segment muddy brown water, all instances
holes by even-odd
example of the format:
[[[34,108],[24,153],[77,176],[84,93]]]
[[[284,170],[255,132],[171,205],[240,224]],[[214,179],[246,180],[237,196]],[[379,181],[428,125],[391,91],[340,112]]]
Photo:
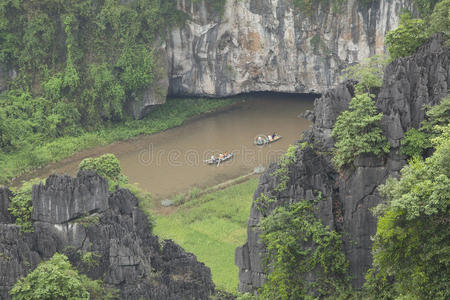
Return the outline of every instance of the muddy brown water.
[[[80,161],[86,157],[112,153],[118,157],[124,174],[128,176],[130,183],[137,183],[142,188],[152,194],[155,200],[163,200],[181,192],[186,192],[195,186],[200,188],[218,184],[251,172],[258,166],[262,165],[266,167],[272,162],[277,161],[290,145],[300,138],[302,132],[310,127],[310,122],[298,116],[306,110],[313,108],[314,96],[298,95],[281,95],[266,94],[246,96],[247,100],[224,111],[203,116],[187,122],[181,126],[151,135],[144,135],[125,141],[118,142],[80,152],[69,158],[34,172],[26,177],[39,177],[44,178],[53,173],[75,175]],[[204,161],[214,154],[225,151],[232,152],[235,156],[230,160],[222,163],[218,166],[205,164]],[[259,135],[267,135],[275,132],[280,134],[283,139],[262,147],[254,146],[254,139]]]

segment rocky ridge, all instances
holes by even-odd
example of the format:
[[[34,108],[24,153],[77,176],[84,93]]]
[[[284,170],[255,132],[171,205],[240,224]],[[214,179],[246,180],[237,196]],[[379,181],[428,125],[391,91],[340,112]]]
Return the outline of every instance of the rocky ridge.
[[[271,175],[278,166],[273,164],[261,177],[253,199],[259,198],[262,193],[271,193],[277,196],[277,201],[270,206],[269,212],[278,206],[301,201],[302,199],[311,200],[320,192],[323,200],[318,203],[317,216],[329,228],[343,233],[345,253],[349,261],[353,287],[361,287],[364,282],[364,274],[371,265],[371,237],[376,231],[376,219],[369,210],[383,201],[376,188],[389,177],[398,175],[400,170],[406,163],[406,157],[399,153],[400,142],[407,130],[418,127],[425,116],[423,105],[436,105],[447,95],[450,84],[450,49],[445,43],[442,35],[435,35],[412,56],[396,60],[389,64],[385,71],[382,89],[377,93],[376,104],[379,111],[383,113],[382,129],[392,147],[390,153],[384,157],[368,155],[359,158],[355,163],[354,169],[339,173],[335,171],[330,161],[330,155],[334,142],[331,136],[332,129],[338,115],[346,109],[354,93],[353,83],[347,82],[324,93],[322,97],[316,100],[314,112],[310,112],[306,115],[313,121],[312,129],[306,132],[301,141],[313,145],[296,151],[296,163],[289,168],[289,179],[286,191],[276,194],[274,189],[278,183],[276,178]],[[266,275],[262,267],[262,258],[265,252],[265,246],[260,242],[258,225],[263,215],[257,208],[254,200],[252,206],[248,223],[248,240],[244,245],[236,249],[235,263],[239,268],[239,290],[243,292],[251,291],[263,285]]]
[[[51,175],[45,182],[33,187],[33,221],[34,233],[21,233],[19,226],[12,223],[12,219],[7,209],[11,194],[7,188],[0,188],[0,299],[10,299],[8,292],[17,280],[31,271],[43,260],[51,258],[55,252],[66,253],[73,266],[93,279],[101,279],[109,286],[119,289],[121,299],[208,299],[215,292],[209,268],[197,261],[196,257],[169,240],[159,241],[157,236],[151,235],[151,226],[146,215],[138,208],[138,199],[127,189],[118,189],[111,194],[108,190],[108,184],[106,180],[91,171],[81,171],[76,178],[65,175]],[[90,252],[95,260],[87,264],[81,259],[83,255]]]

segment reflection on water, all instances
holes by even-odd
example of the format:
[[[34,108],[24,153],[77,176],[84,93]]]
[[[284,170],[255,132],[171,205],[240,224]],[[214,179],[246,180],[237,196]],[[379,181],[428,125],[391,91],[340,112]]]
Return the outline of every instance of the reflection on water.
[[[267,166],[270,162],[275,162],[287,149],[289,145],[299,138],[303,130],[309,128],[310,122],[297,116],[302,112],[313,107],[313,98],[309,96],[297,95],[288,96],[284,95],[254,95],[248,97],[246,101],[233,109],[194,120],[180,127],[156,134],[113,144],[85,151],[79,154],[74,158],[55,165],[51,170],[44,170],[39,176],[46,177],[50,172],[75,174],[79,163],[83,157],[90,155],[96,156],[106,153],[113,153],[119,158],[123,171],[129,178],[132,183],[137,182],[144,189],[150,192],[157,199],[162,199],[179,192],[185,192],[193,186],[203,187],[220,183],[250,172],[259,165]],[[271,134],[275,132],[284,138],[276,142],[262,147],[254,145],[254,140],[257,136]],[[233,158],[217,166],[204,164],[204,160],[225,151],[234,153]]]

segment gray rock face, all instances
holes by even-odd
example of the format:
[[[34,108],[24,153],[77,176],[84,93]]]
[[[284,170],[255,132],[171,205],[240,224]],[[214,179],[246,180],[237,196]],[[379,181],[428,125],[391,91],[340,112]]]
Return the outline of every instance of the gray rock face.
[[[36,221],[41,221],[56,224],[64,223],[87,214],[91,214],[97,211],[105,211],[109,195],[108,186],[108,182],[104,179],[92,172],[83,172],[83,176],[73,178],[67,175],[64,176],[52,175],[47,179],[45,184],[35,185],[33,188],[33,208],[32,219]]]
[[[337,10],[325,4],[316,2],[311,15],[294,8],[291,0],[227,0],[222,16],[204,1],[178,0],[178,7],[191,18],[184,27],[172,31],[167,41],[167,50],[169,62],[169,95],[202,95],[219,97],[247,92],[262,91],[308,93],[321,93],[328,89],[337,85],[341,70],[350,64],[376,54],[384,53],[384,37],[387,32],[397,26],[401,11],[406,8],[411,8],[410,0],[384,0],[376,1],[368,6],[360,4],[360,0],[348,0]]]
[[[289,180],[286,191],[277,194],[273,192],[278,180],[271,176],[277,166],[273,165],[260,179],[254,198],[258,198],[261,194],[271,192],[277,196],[277,202],[272,205],[268,212],[280,205],[311,199],[320,191],[323,200],[319,202],[317,217],[331,229],[343,232],[344,250],[350,264],[350,275],[354,277],[353,282],[354,287],[361,287],[364,282],[364,275],[372,262],[370,237],[376,233],[376,219],[368,209],[382,202],[376,187],[385,182],[388,176],[396,176],[401,168],[406,164],[405,157],[399,154],[400,140],[410,128],[417,127],[424,118],[423,105],[436,105],[446,96],[450,82],[450,48],[446,46],[441,35],[436,35],[412,56],[394,61],[386,68],[382,87],[376,99],[376,104],[379,111],[383,112],[382,128],[392,146],[391,151],[386,157],[378,157],[367,155],[360,157],[355,163],[354,169],[339,173],[334,170],[330,162],[330,152],[333,146],[331,131],[338,115],[347,108],[353,94],[352,83],[347,82],[323,94],[321,98],[316,100],[314,113],[308,113],[309,118],[314,122],[311,130],[305,133],[302,141],[310,143],[314,147],[296,151],[297,162],[289,169]],[[258,224],[262,216],[253,203],[248,223],[248,240],[243,246],[236,249],[236,263],[239,268],[240,283],[239,291],[251,291],[263,284],[266,275],[261,268],[261,259],[266,251],[259,239]]]
[[[8,188],[2,187],[0,185],[0,223],[10,223],[12,222],[12,218],[8,210],[10,202],[11,193]]]
[[[210,270],[203,263],[199,263],[194,255],[186,252],[170,240],[163,241],[161,246],[157,236],[151,235],[151,227],[145,214],[137,207],[138,201],[128,190],[120,189],[108,194],[108,184],[104,179],[91,172],[80,172],[76,178],[52,175],[47,180],[46,185],[35,186],[33,192],[33,203],[36,209],[33,214],[34,224],[34,233],[20,233],[19,227],[13,224],[0,224],[0,299],[9,299],[8,292],[17,280],[31,271],[43,260],[51,258],[55,252],[65,253],[73,265],[83,273],[94,279],[102,279],[109,286],[120,289],[120,299],[208,299],[214,291]],[[81,256],[91,251],[94,262],[84,263]]]

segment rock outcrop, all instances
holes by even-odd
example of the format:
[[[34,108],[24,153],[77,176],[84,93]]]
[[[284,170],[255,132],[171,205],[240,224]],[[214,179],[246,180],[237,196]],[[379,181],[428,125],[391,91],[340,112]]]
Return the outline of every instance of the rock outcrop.
[[[302,11],[294,7],[292,0],[226,0],[223,13],[217,11],[211,1],[178,0],[178,7],[188,15],[189,19],[184,27],[172,30],[166,44],[169,66],[169,95],[202,95],[220,97],[247,92],[264,91],[302,93],[322,93],[329,88],[336,86],[339,80],[340,71],[350,64],[376,54],[384,53],[384,36],[390,30],[397,27],[400,13],[406,8],[412,9],[410,0],[385,0],[375,1],[368,5],[359,0],[347,0],[338,8],[316,0],[312,12]]]
[[[297,150],[296,155],[297,161],[289,170],[289,180],[286,191],[276,194],[274,190],[278,180],[271,175],[278,166],[272,165],[261,178],[253,199],[257,199],[262,193],[271,193],[278,196],[276,203],[272,204],[271,209],[283,204],[297,202],[303,199],[312,200],[320,191],[322,199],[319,204],[317,217],[331,229],[343,232],[344,250],[350,265],[350,273],[354,287],[361,287],[364,282],[364,274],[371,265],[371,237],[376,231],[376,219],[371,213],[369,209],[383,201],[376,188],[390,176],[396,176],[401,168],[406,164],[406,157],[399,154],[400,142],[407,130],[418,127],[425,115],[423,105],[436,105],[447,95],[450,84],[450,48],[446,46],[442,35],[436,35],[412,56],[396,60],[386,67],[383,85],[376,98],[376,105],[379,111],[383,113],[382,128],[391,146],[391,152],[384,157],[368,155],[359,158],[355,163],[354,169],[339,173],[334,170],[330,162],[330,154],[334,142],[331,136],[332,129],[338,115],[347,108],[354,93],[352,83],[347,82],[323,94],[321,98],[316,100],[314,112],[307,115],[313,122],[312,129],[304,134],[301,142],[307,142],[313,146]],[[236,249],[236,263],[240,270],[239,291],[251,291],[263,284],[266,275],[261,266],[261,259],[266,251],[259,239],[258,223],[263,216],[253,202],[248,225],[248,240],[243,246]]]
[[[94,279],[101,279],[109,286],[120,289],[120,299],[208,299],[214,291],[214,287],[209,268],[197,261],[194,255],[186,252],[170,240],[160,242],[157,237],[151,234],[151,226],[146,215],[138,208],[138,200],[128,190],[119,189],[112,193],[108,193],[108,183],[98,175],[89,171],[81,171],[76,178],[53,175],[48,178],[45,184],[36,185],[33,189],[33,223],[34,231],[30,233],[21,233],[19,227],[11,223],[4,216],[3,204],[8,202],[8,190],[0,189],[1,205],[0,214],[0,299],[9,299],[8,292],[17,280],[28,273],[38,265],[40,261],[50,259],[55,252],[65,253],[73,265],[83,273]],[[88,263],[81,258],[88,252],[94,260]]]
[[[0,185],[0,223],[8,223],[12,222],[12,219],[10,214],[8,210],[10,202],[11,193],[8,188],[2,187]]]

